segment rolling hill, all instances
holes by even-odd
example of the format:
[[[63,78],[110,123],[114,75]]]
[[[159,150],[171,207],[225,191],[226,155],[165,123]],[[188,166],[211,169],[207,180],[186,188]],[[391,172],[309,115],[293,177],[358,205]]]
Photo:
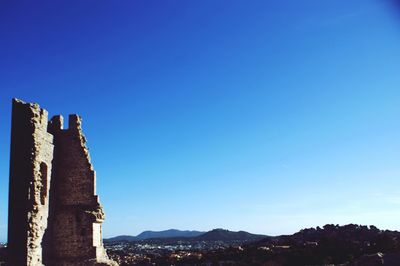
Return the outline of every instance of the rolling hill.
[[[145,231],[141,233],[136,236],[123,235],[110,238],[106,239],[103,240],[107,242],[129,241],[137,241],[149,239],[153,239],[158,238],[156,239],[165,238],[181,238],[181,237],[185,238],[196,237],[205,233],[206,232],[196,231],[184,230],[168,229],[170,230],[156,231]]]
[[[123,235],[110,238],[103,240],[106,242],[132,241],[155,240],[159,241],[162,240],[168,240],[175,241],[181,239],[181,240],[200,241],[243,241],[258,240],[268,237],[263,235],[252,234],[244,231],[240,231],[236,232],[223,229],[214,229],[210,231],[206,232],[196,231],[184,231],[173,229],[168,230],[160,231],[145,231],[136,236]]]

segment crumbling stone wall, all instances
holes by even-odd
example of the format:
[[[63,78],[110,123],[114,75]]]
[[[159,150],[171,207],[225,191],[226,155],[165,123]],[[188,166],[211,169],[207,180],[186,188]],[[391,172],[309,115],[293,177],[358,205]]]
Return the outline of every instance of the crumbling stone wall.
[[[10,162],[9,207],[8,240],[9,260],[9,265],[42,265],[42,249],[41,242],[47,225],[49,198],[49,186],[53,155],[53,136],[47,132],[48,113],[36,104],[26,104],[18,100],[13,100]]]
[[[57,265],[78,265],[78,263],[85,262],[81,265],[89,265],[92,261],[99,262],[108,260],[107,256],[103,247],[101,232],[101,224],[105,218],[103,210],[95,191],[96,185],[95,174],[86,145],[86,140],[82,132],[81,125],[81,118],[76,115],[70,115],[68,129],[62,129],[62,116],[53,117],[50,123],[51,124],[50,131],[54,135],[55,147],[55,161],[53,165],[54,169],[52,178],[54,183],[52,186],[56,192],[53,198],[55,203],[51,226],[52,234],[52,259],[57,262]]]
[[[95,172],[91,163],[89,154],[81,127],[81,118],[76,115],[69,115],[69,129],[63,129],[63,116],[55,116],[48,123],[47,112],[35,104],[27,104],[14,99],[13,106],[11,155],[10,166],[10,191],[8,248],[10,256],[9,265],[55,265],[59,266],[100,265],[118,265],[107,257],[102,241],[101,225],[105,217],[95,190],[96,186]]]

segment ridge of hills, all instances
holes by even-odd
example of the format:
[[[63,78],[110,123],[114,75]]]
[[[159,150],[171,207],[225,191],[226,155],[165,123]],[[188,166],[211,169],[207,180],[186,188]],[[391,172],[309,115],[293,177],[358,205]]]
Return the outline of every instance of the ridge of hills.
[[[372,225],[368,226],[364,225],[351,224],[343,225],[343,226],[332,224],[327,224],[322,227],[310,228],[303,229],[291,235],[282,235],[263,239],[257,242],[258,245],[266,244],[283,245],[295,245],[303,243],[309,243],[314,242],[325,243],[330,242],[341,243],[336,246],[342,246],[346,243],[365,243],[369,245],[376,242],[379,244],[384,242],[392,244],[400,239],[400,231],[385,230],[381,230]]]
[[[155,231],[148,230],[142,232],[136,236],[126,235],[121,235],[113,237],[106,239],[103,241],[110,242],[125,241],[129,242],[133,241],[137,241],[156,238],[166,238],[187,237],[195,237],[205,233],[205,232],[191,230],[187,230],[167,229],[169,230]]]
[[[259,240],[268,237],[264,235],[252,234],[248,232],[242,231],[236,232],[218,228],[207,232],[197,231],[191,231],[187,230],[183,231],[174,229],[172,229],[161,231],[145,231],[136,236],[122,235],[106,239],[103,240],[106,242],[113,242],[124,241],[129,242],[154,239],[155,240],[169,239],[173,240],[184,239],[190,240],[205,241],[227,241],[240,240],[244,241],[251,240]]]
[[[373,225],[369,226],[350,224],[341,226],[332,224],[328,224],[322,227],[303,229],[291,235],[270,236],[250,233],[245,231],[240,231],[236,232],[218,228],[207,232],[171,229],[162,231],[145,231],[136,236],[122,235],[103,240],[106,242],[114,242],[123,241],[130,242],[147,240],[152,241],[176,241],[180,240],[197,241],[251,241],[258,245],[268,244],[281,245],[292,245],[296,243],[315,242],[325,241],[328,239],[336,239],[336,241],[348,241],[371,242],[381,238],[400,239],[400,231],[380,230]]]
[[[254,234],[244,231],[239,231],[237,232],[231,231],[224,229],[215,229],[200,235],[196,238],[197,240],[210,241],[227,240],[225,241],[232,240],[254,240],[268,238],[268,236],[264,235]]]

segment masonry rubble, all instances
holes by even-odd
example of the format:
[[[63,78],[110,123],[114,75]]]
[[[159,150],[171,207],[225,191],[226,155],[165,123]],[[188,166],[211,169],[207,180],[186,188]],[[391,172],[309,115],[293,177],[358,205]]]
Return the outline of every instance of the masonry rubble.
[[[110,265],[114,266],[119,265],[108,258],[102,242],[102,223],[105,217],[103,209],[96,194],[96,174],[92,165],[81,126],[81,118],[77,115],[69,115],[68,129],[63,129],[63,117],[59,115],[48,121],[48,113],[37,104],[27,103],[17,99],[13,99],[12,106],[12,117],[10,163],[9,192],[8,245],[8,260],[7,265],[16,266],[36,266],[40,265],[53,266],[91,266]]]

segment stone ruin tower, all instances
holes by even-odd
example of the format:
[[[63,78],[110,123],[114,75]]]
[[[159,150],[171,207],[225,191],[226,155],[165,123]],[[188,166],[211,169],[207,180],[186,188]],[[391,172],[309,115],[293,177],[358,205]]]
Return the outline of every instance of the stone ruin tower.
[[[11,152],[10,157],[8,244],[8,266],[37,266],[41,265],[56,266],[119,265],[108,258],[102,243],[102,223],[105,217],[96,192],[96,178],[86,145],[86,141],[81,128],[81,118],[76,115],[70,115],[68,129],[63,129],[63,116],[55,116],[48,122],[48,112],[35,104],[27,103],[14,99],[12,109]]]

